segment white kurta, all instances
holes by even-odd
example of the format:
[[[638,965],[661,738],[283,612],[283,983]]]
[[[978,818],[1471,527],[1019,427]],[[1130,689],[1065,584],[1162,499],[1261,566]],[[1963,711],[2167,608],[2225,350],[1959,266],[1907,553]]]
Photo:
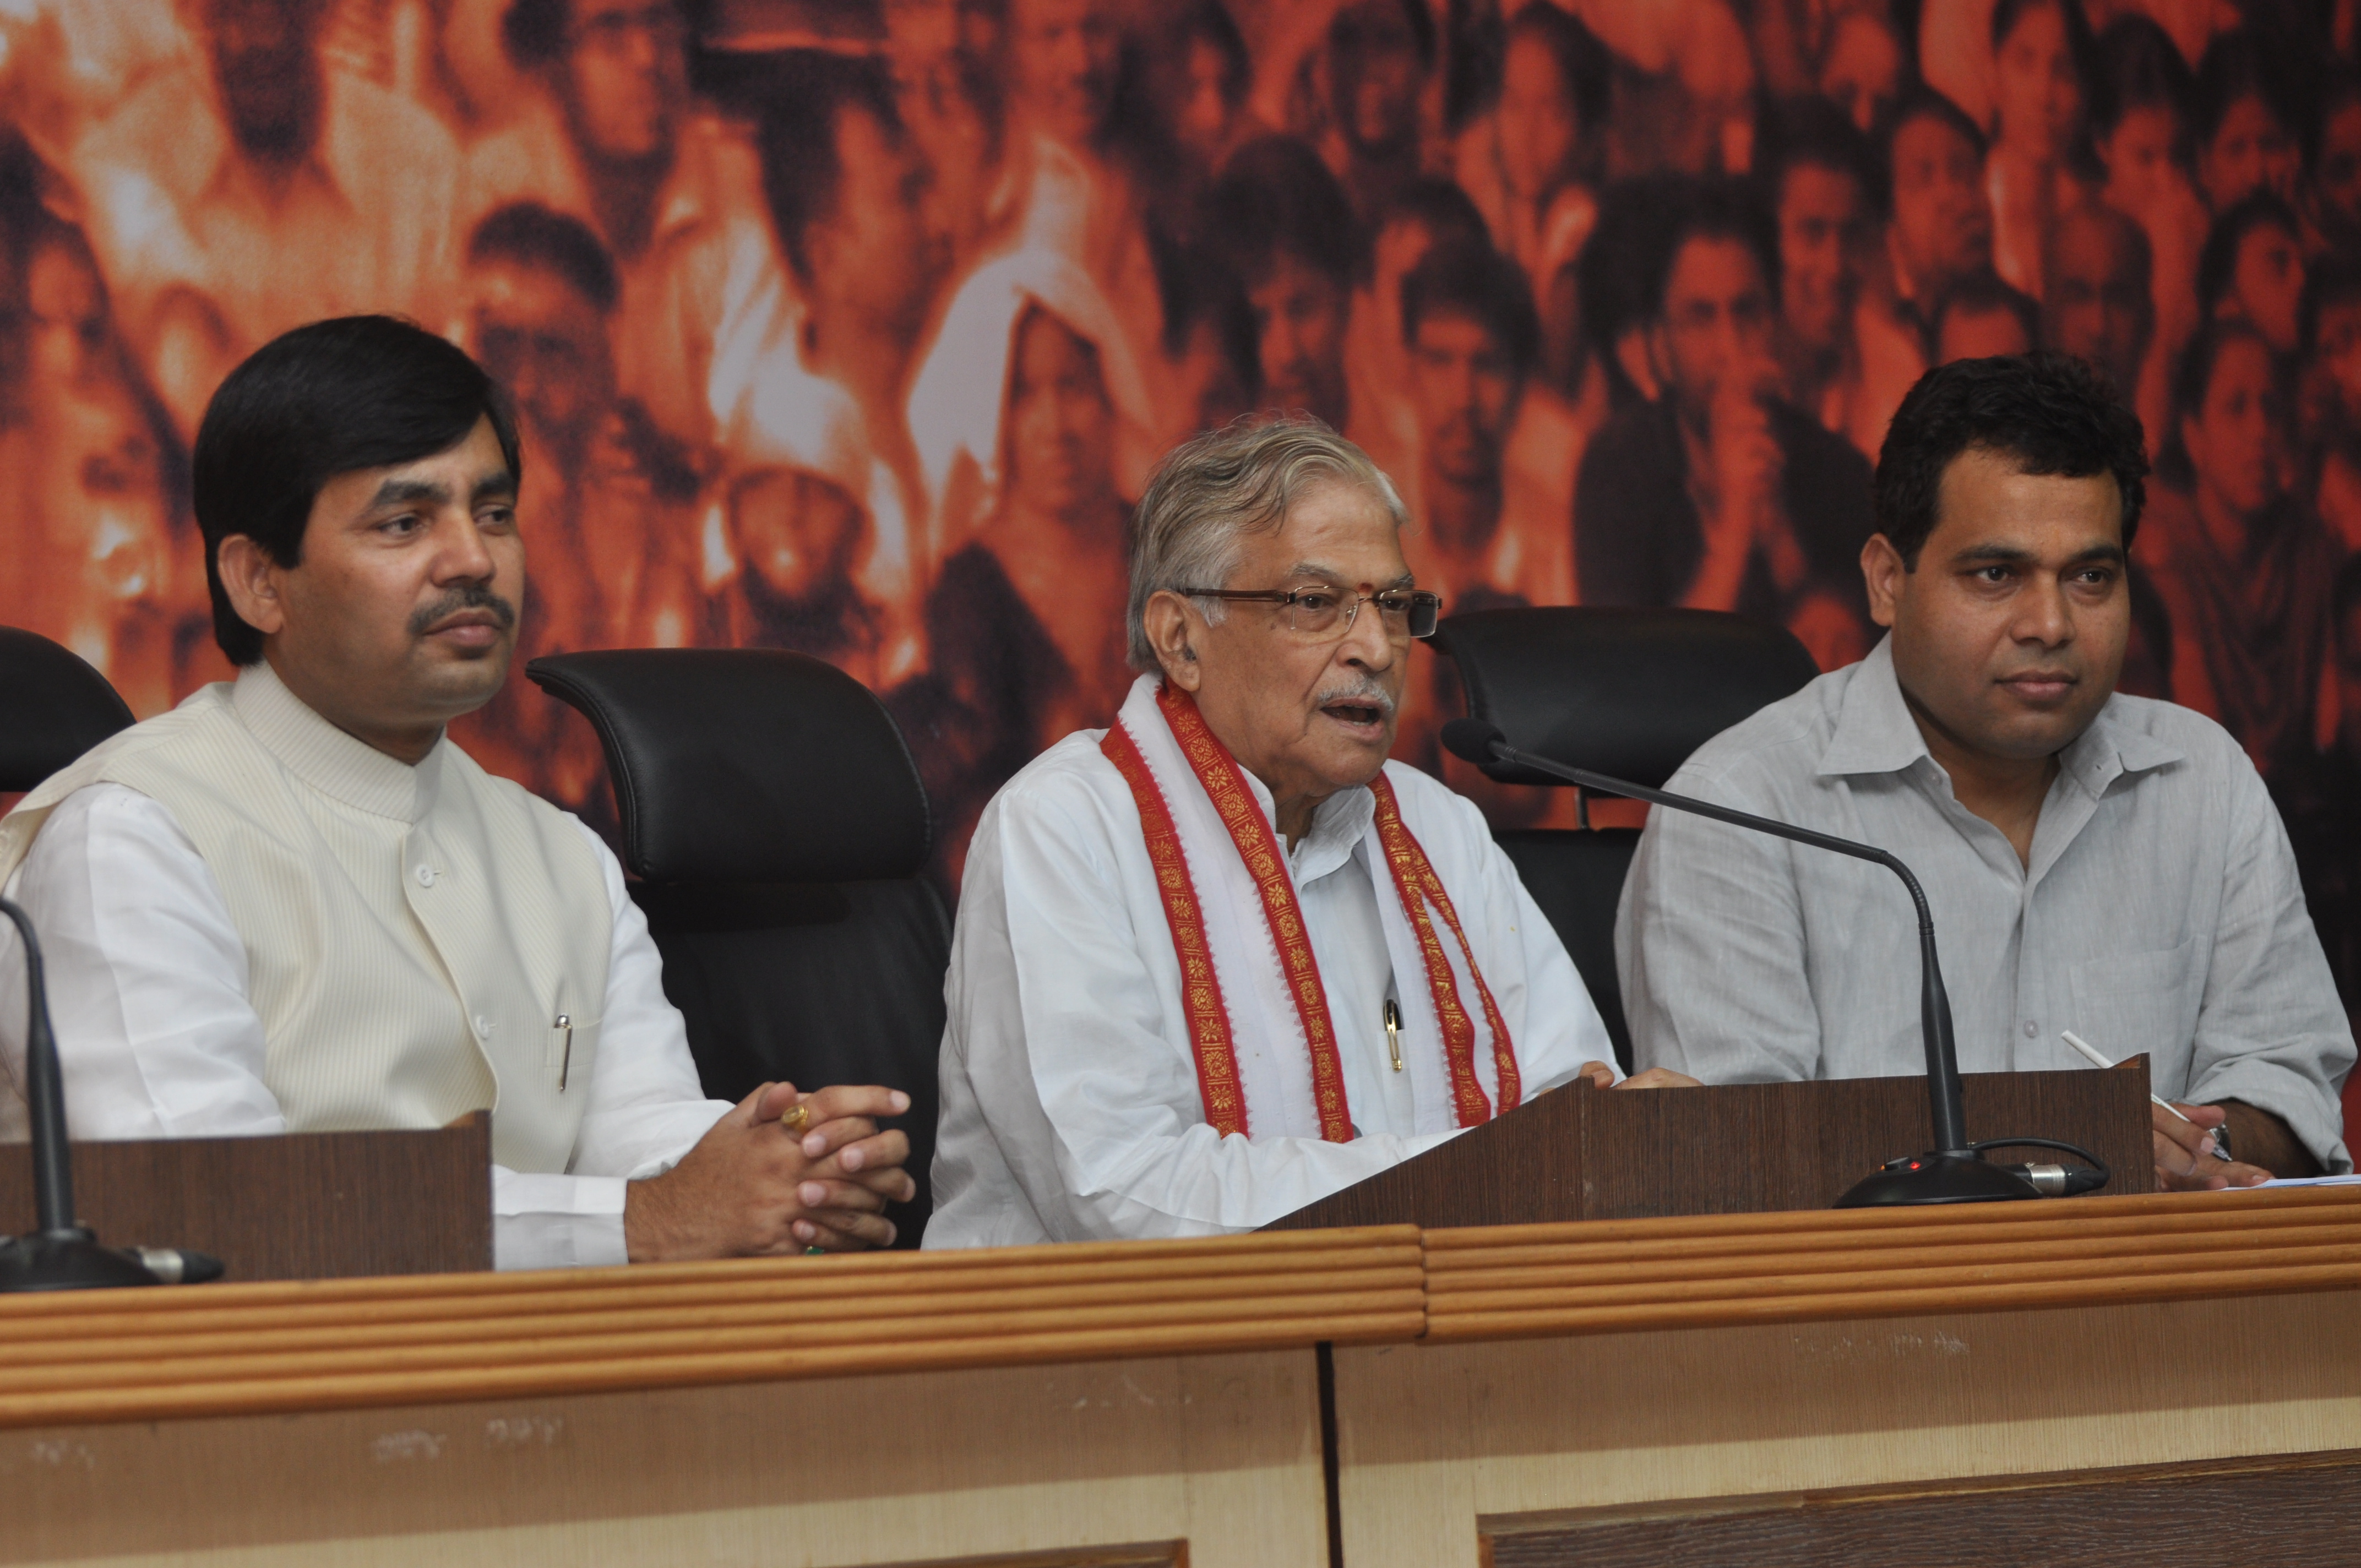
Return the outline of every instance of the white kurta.
[[[1209,1234],[1251,1230],[1437,1145],[1455,1134],[1441,1041],[1430,1026],[1403,1029],[1404,1072],[1393,1071],[1381,1024],[1387,993],[1427,983],[1371,824],[1374,798],[1366,787],[1332,796],[1288,860],[1334,1021],[1356,1139],[1340,1145],[1301,1135],[1220,1136],[1205,1119],[1181,995],[1180,972],[1133,795],[1099,745],[1104,730],[1071,735],[1018,773],[984,810],[968,852],[947,990],[949,1016],[940,1061],[942,1105],[927,1247]],[[1448,890],[1513,1040],[1525,1100],[1572,1080],[1587,1060],[1612,1061],[1609,1039],[1572,961],[1472,805],[1417,769],[1388,764],[1403,817]],[[1269,792],[1249,775],[1246,782],[1266,818],[1273,812]],[[1224,981],[1232,1006],[1246,988]]]

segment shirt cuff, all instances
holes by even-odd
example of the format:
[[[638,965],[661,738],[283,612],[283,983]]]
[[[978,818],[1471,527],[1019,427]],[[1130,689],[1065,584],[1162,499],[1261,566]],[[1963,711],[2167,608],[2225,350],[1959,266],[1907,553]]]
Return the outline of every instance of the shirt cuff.
[[[627,1181],[620,1178],[522,1173],[494,1166],[492,1195],[495,1268],[502,1271],[625,1265],[628,1261],[623,1216]]]

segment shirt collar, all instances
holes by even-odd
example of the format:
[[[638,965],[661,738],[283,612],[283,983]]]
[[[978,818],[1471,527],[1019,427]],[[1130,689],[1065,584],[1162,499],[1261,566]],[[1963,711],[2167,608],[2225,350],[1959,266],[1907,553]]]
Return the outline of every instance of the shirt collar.
[[[1290,872],[1299,885],[1328,874],[1345,862],[1364,836],[1374,816],[1374,794],[1367,786],[1341,791],[1316,806],[1311,828],[1288,855]],[[1267,786],[1252,773],[1240,767],[1240,773],[1285,850],[1285,839],[1277,832],[1274,797]]]
[[[1882,639],[1853,672],[1843,695],[1837,725],[1817,771],[1820,776],[1900,772],[1930,754],[1923,736],[1902,695],[1893,664],[1890,635]]]
[[[294,696],[265,660],[241,671],[232,694],[233,709],[256,740],[298,779],[326,796],[372,815],[414,825],[434,804],[446,738],[441,739],[417,766],[406,764],[338,729]]]
[[[1821,776],[1901,772],[1931,754],[1902,694],[1893,665],[1890,633],[1861,661],[1844,692],[1837,726],[1816,772]],[[2096,798],[2118,777],[2147,772],[2184,759],[2184,753],[2129,722],[2125,698],[2114,695],[2092,723],[2059,753],[2060,772]]]

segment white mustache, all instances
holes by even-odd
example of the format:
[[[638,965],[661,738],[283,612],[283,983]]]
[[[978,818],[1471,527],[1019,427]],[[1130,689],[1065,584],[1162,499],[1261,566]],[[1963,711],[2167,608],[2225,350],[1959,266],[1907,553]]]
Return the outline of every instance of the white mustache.
[[[1315,707],[1321,708],[1340,703],[1364,704],[1378,707],[1384,717],[1392,718],[1397,707],[1397,699],[1379,683],[1373,678],[1365,676],[1323,690],[1315,699]]]

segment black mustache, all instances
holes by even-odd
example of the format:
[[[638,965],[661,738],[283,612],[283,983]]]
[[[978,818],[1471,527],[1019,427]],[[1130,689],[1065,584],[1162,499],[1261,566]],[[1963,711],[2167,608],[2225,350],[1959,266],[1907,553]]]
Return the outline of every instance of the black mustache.
[[[486,609],[491,611],[503,630],[512,630],[518,617],[511,602],[481,584],[472,584],[450,591],[414,612],[407,628],[412,636],[424,636],[435,623],[449,616],[467,609]]]

